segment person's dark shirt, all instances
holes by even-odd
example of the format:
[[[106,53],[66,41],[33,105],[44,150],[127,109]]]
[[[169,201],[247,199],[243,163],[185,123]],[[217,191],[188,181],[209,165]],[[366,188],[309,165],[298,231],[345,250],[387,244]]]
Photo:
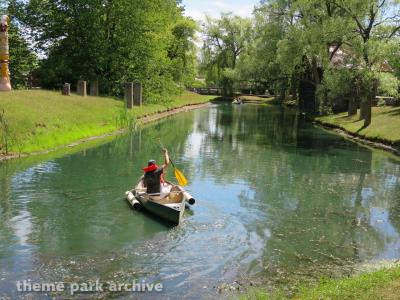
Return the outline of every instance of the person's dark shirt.
[[[150,172],[145,173],[144,178],[144,183],[147,189],[146,192],[149,194],[153,194],[160,193],[161,184],[160,182],[161,176],[163,172],[163,169],[164,168],[160,167],[155,170]]]

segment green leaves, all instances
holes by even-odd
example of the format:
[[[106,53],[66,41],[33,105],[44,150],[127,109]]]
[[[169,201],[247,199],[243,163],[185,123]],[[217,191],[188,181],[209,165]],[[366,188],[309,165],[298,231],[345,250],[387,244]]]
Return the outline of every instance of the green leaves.
[[[221,86],[225,95],[232,95],[233,91],[234,77],[233,70],[235,70],[240,56],[245,53],[252,38],[252,25],[250,20],[229,14],[223,14],[220,19],[215,19],[208,17],[203,27],[204,43],[202,54],[203,64],[203,68],[205,71],[208,84]]]
[[[181,86],[194,79],[194,68],[193,39],[196,28],[194,22],[183,16],[182,10],[174,0],[88,0],[24,1],[15,1],[15,15],[23,26],[29,29],[30,38],[45,54],[40,66],[39,75],[42,87],[55,88],[66,82],[73,83],[80,79],[100,80],[100,89],[103,94],[122,95],[123,83],[127,81],[141,81],[144,86],[144,96],[147,102],[158,102],[167,98]]]
[[[400,31],[400,8],[399,1],[383,0],[299,0],[295,1],[283,0],[264,1],[254,12],[254,33],[251,45],[246,51],[248,56],[243,59],[239,59],[239,69],[243,71],[240,80],[246,79],[248,84],[265,83],[265,87],[277,91],[289,82],[292,94],[296,94],[296,84],[301,78],[311,84],[318,90],[317,97],[322,107],[335,105],[335,101],[343,101],[339,99],[354,94],[357,81],[365,91],[358,90],[360,94],[374,96],[367,91],[372,89],[374,83],[382,71],[392,71],[399,76],[400,72],[400,40],[397,32]],[[386,85],[379,91],[393,94],[395,87]]]
[[[37,68],[38,62],[38,58],[34,53],[29,47],[28,43],[23,38],[21,33],[15,23],[13,22],[9,29],[10,60],[10,66],[11,81],[12,87],[16,89],[19,88],[24,87],[28,84],[30,79],[33,75],[34,70]]]

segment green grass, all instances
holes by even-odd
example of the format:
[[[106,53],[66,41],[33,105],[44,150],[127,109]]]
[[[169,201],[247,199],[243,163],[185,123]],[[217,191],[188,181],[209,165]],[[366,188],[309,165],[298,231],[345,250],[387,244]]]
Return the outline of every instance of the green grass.
[[[0,93],[0,111],[4,110],[6,119],[10,129],[7,135],[7,139],[9,147],[9,152],[18,153],[29,153],[52,149],[89,137],[102,135],[132,126],[139,117],[190,104],[203,103],[207,102],[214,98],[213,96],[203,96],[189,92],[185,92],[181,95],[175,97],[172,101],[161,104],[149,104],[129,111],[125,110],[125,103],[121,100],[103,97],[82,97],[75,95],[69,97],[63,96],[58,92],[42,90],[19,90],[8,93]],[[0,153],[5,151],[5,134],[4,127],[0,127]]]
[[[303,286],[298,288],[298,292],[291,296],[290,299],[303,300],[312,300],[333,299],[337,300],[354,299],[363,300],[388,299],[400,299],[400,267],[394,267],[370,273],[365,273],[351,278],[341,279],[331,279],[322,281],[318,284],[311,286]],[[284,296],[282,292],[278,292],[269,294],[260,289],[250,290],[246,295],[241,296],[240,299],[247,300],[278,300],[289,299]]]
[[[372,121],[371,125],[366,128],[363,128],[363,121],[357,116],[347,117],[347,113],[343,113],[339,114],[321,117],[317,117],[316,120],[326,125],[334,125],[351,133],[356,134],[364,138],[386,142],[393,144],[400,144],[400,107],[373,107]]]

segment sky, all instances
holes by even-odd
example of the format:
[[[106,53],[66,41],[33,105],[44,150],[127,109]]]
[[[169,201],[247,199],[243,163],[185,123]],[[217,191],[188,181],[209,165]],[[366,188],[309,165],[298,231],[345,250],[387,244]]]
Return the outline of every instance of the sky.
[[[185,14],[191,17],[196,20],[204,20],[204,13],[213,17],[218,17],[223,12],[232,12],[236,15],[247,17],[251,16],[254,6],[259,3],[259,0],[183,0],[182,2],[185,7]]]

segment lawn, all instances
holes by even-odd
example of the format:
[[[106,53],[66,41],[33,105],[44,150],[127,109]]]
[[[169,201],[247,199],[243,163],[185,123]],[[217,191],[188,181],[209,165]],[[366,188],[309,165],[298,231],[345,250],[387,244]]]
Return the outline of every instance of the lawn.
[[[190,104],[209,102],[215,96],[204,96],[189,92],[185,92],[181,95],[173,97],[172,101],[161,104],[149,104],[129,111],[125,109],[125,103],[121,100],[104,97],[82,97],[75,95],[69,96],[63,96],[58,92],[43,90],[17,90],[9,93],[0,93],[0,112],[4,112],[4,122],[0,122],[0,153],[5,151],[5,145],[7,144],[9,152],[18,153],[29,153],[56,148],[88,137],[101,135],[119,130],[133,125],[137,119],[143,116]],[[5,126],[5,122],[8,126],[8,131]]]
[[[334,125],[349,132],[368,139],[376,140],[398,145],[400,144],[400,107],[392,107],[386,106],[384,107],[373,107],[372,121],[371,125],[366,128],[363,128],[363,121],[357,116],[347,117],[347,113],[343,113],[339,114],[319,117],[315,119],[325,125]]]
[[[289,299],[301,300],[326,300],[330,299],[335,300],[353,299],[362,300],[371,300],[380,299],[385,300],[400,299],[400,267],[393,267],[370,273],[365,273],[351,278],[341,279],[333,279],[323,280],[318,284],[311,286],[303,286],[298,288],[298,292]],[[260,289],[250,291],[240,299],[269,300],[281,300],[288,299],[280,292],[269,294]]]

